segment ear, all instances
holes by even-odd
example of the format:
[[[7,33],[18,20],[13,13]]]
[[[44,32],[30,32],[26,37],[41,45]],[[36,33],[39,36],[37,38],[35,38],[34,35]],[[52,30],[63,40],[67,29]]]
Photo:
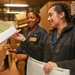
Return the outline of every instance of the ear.
[[[63,18],[65,15],[64,11],[63,13],[62,11],[59,15],[60,18]]]
[[[37,23],[39,20],[39,18],[37,18]]]

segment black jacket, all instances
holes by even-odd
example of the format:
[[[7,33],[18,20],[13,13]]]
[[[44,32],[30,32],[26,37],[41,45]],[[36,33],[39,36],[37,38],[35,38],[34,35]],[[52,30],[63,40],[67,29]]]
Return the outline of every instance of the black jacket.
[[[67,25],[62,31],[59,38],[57,40],[54,47],[54,50],[51,49],[51,43],[52,37],[54,30],[54,28],[51,32],[50,30],[50,33],[46,35],[44,39],[37,45],[36,46],[32,44],[32,43],[27,40],[21,44],[21,48],[25,49],[26,52],[32,57],[38,60],[40,60],[46,62],[51,61],[56,62],[59,67],[69,69],[73,72],[74,72],[75,75],[75,27],[72,25]]]
[[[23,34],[27,39],[35,44],[38,44],[44,37],[47,33],[47,31],[38,25],[36,25],[36,27],[34,31],[28,36],[29,28],[26,29]],[[20,48],[22,47],[19,46],[15,49],[17,49],[17,53],[27,53],[25,51],[21,51],[24,50]],[[36,40],[33,40],[34,39]]]

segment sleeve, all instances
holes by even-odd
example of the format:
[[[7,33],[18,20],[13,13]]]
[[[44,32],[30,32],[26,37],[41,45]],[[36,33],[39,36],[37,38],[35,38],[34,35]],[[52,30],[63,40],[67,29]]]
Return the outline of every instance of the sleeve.
[[[75,59],[73,60],[68,60],[57,62],[56,62],[58,66],[59,67],[63,68],[70,69],[71,74],[74,75],[73,73],[75,72]]]
[[[17,54],[26,54],[25,50],[22,49],[21,46],[19,46],[15,49],[17,50]]]
[[[43,57],[44,53],[43,54],[45,45],[46,38],[45,36],[45,39],[44,39],[41,41],[40,42],[38,45],[35,45],[31,42],[30,42],[27,40],[21,43],[20,47],[21,45],[21,49],[22,48],[25,50],[28,55],[38,60],[42,61],[44,56]]]

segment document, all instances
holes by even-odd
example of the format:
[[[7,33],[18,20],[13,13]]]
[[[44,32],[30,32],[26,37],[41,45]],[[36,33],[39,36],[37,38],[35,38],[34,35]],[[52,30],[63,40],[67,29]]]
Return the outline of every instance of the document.
[[[45,74],[43,70],[44,64],[47,64],[43,62],[41,62],[30,57],[29,56],[27,63],[27,75],[70,75],[70,70],[69,69],[57,68],[53,68],[53,70],[49,73],[51,74]]]
[[[10,23],[0,20],[0,43],[4,42],[5,40],[9,38],[15,33],[16,33],[17,30],[15,29],[17,28],[13,27],[15,26]]]

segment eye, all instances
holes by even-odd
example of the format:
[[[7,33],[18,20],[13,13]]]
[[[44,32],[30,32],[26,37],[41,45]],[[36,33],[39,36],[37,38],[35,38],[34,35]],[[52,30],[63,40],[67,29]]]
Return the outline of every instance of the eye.
[[[31,19],[34,19],[34,17],[31,17]]]
[[[50,18],[53,14],[51,13],[49,13]]]

